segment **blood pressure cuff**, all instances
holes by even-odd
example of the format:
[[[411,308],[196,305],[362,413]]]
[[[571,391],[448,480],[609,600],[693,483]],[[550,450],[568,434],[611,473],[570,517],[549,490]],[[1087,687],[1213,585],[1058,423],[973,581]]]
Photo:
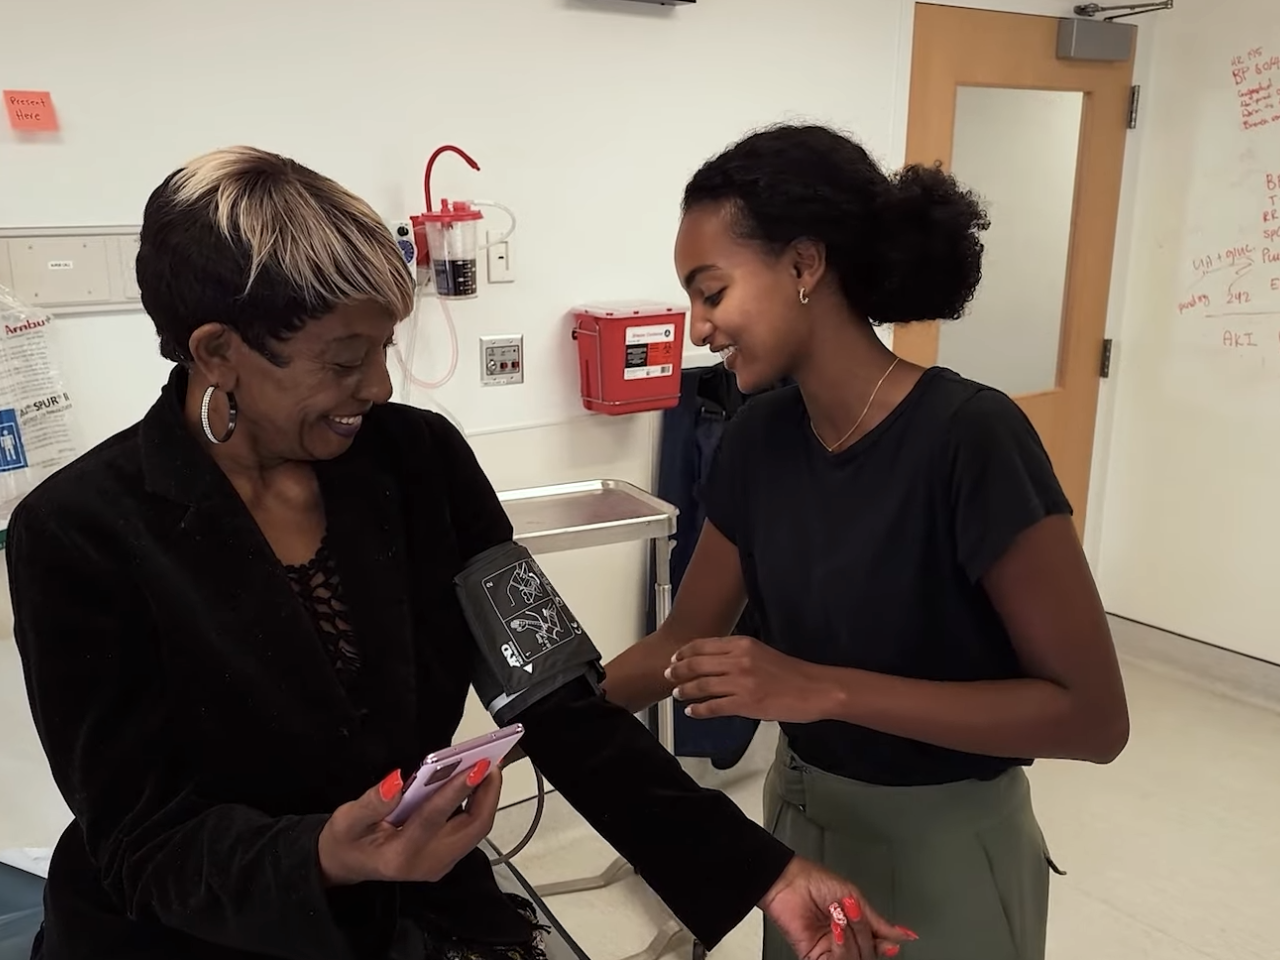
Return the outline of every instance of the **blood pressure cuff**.
[[[473,559],[454,580],[460,604],[479,650],[472,681],[481,701],[499,726],[505,726],[526,709],[563,685],[585,677],[598,687],[604,677],[600,653],[526,548],[513,541],[489,549]]]

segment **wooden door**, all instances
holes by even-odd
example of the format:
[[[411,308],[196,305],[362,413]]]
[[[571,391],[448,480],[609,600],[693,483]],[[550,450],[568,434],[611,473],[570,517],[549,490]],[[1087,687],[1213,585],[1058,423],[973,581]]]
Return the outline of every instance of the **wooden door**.
[[[1083,532],[1133,69],[1132,54],[1127,62],[1088,62],[1057,59],[1058,19],[917,3],[907,137],[907,162],[943,165],[988,200],[991,219],[982,285],[968,316],[956,322],[899,325],[894,332],[895,351],[915,363],[951,366],[961,374],[1006,390],[1025,411],[1041,435],[1076,514],[1077,529]]]

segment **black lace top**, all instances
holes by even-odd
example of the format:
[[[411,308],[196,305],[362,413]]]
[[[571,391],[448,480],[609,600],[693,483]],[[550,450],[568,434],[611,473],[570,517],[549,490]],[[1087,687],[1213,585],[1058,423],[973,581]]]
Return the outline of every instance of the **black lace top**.
[[[360,650],[348,617],[348,608],[344,600],[340,573],[326,536],[311,561],[303,564],[286,566],[285,570],[294,591],[307,611],[342,686],[351,694],[361,666]],[[532,904],[522,898],[508,895],[508,899],[529,922],[535,933],[535,940],[528,945],[504,946],[463,942],[426,929],[404,931],[392,955],[392,960],[419,958],[426,960],[546,960],[541,938],[549,931],[542,925]],[[416,942],[420,936],[422,942],[420,950]]]
[[[310,616],[320,639],[343,687],[350,691],[359,672],[361,659],[352,628],[347,618],[348,608],[343,600],[340,574],[325,537],[315,556],[305,564],[286,566],[286,572],[295,592]]]

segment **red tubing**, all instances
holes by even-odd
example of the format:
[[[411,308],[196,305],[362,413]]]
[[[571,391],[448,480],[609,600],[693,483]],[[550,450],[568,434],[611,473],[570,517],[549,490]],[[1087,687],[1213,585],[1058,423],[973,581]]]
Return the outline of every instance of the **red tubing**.
[[[480,167],[466,152],[454,145],[444,145],[437,149],[431,156],[426,165],[424,176],[424,191],[427,213],[433,212],[432,201],[431,179],[434,165],[436,161],[443,153],[450,152],[457,154],[475,171],[479,171]]]

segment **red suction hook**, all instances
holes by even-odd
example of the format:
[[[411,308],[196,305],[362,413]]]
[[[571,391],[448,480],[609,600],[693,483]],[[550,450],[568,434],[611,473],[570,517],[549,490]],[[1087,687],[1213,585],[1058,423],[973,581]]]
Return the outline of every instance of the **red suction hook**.
[[[427,163],[424,178],[424,190],[427,214],[433,212],[431,184],[432,172],[435,163],[442,153],[451,152],[457,154],[475,171],[479,171],[480,167],[468,154],[457,146],[445,145],[439,148],[432,154]]]

